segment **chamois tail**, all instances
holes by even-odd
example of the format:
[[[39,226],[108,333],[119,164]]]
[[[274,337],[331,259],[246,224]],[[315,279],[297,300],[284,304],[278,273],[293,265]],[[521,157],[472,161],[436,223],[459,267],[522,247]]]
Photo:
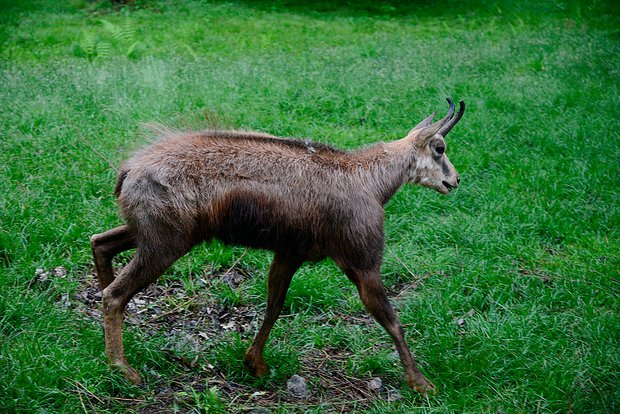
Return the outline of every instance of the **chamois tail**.
[[[129,169],[125,168],[121,168],[118,175],[116,185],[114,191],[114,195],[118,198],[120,195],[122,188],[123,183],[129,171]]]

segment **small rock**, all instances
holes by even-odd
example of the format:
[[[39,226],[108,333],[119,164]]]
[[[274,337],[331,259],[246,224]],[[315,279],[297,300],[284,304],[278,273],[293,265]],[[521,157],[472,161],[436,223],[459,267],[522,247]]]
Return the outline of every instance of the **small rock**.
[[[308,388],[306,380],[302,377],[296,374],[288,380],[287,385],[288,392],[295,397],[300,398],[306,398],[308,395]]]
[[[385,388],[383,387],[381,378],[377,377],[375,377],[368,381],[367,385],[370,390],[375,392],[378,393],[385,391]]]
[[[69,295],[68,293],[64,293],[59,300],[58,303],[62,306],[66,308],[71,308],[72,306],[71,301],[70,303]]]
[[[34,281],[38,282],[39,283],[43,283],[47,282],[49,274],[49,272],[45,272],[42,268],[37,268],[35,271],[35,276]]]
[[[264,408],[256,408],[249,412],[249,414],[269,414],[270,412],[268,409]]]
[[[184,349],[188,347],[197,351],[199,350],[200,344],[198,340],[191,334],[184,331],[181,331],[175,338],[175,342],[179,342],[176,344],[179,349]]]
[[[62,266],[60,266],[55,268],[54,267],[53,272],[54,276],[61,278],[65,278],[67,274],[67,270]]]
[[[126,309],[131,312],[137,312],[139,309],[144,308],[147,303],[146,300],[139,298],[134,297],[127,305]]]
[[[230,322],[221,325],[222,328],[227,331],[234,329],[236,325],[234,321],[228,321]]]
[[[390,390],[388,393],[388,397],[387,399],[389,403],[394,402],[403,398],[403,397],[398,391],[394,390]]]
[[[229,287],[233,290],[237,288],[243,282],[244,278],[244,276],[239,272],[234,269],[230,271],[225,273],[222,278],[224,281],[228,283]]]

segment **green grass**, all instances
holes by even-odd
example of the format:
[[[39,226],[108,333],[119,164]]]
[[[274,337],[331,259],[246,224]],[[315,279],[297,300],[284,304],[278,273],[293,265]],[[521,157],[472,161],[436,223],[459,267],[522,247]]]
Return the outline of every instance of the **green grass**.
[[[324,351],[335,357],[326,361],[334,372],[364,381],[378,375],[405,398],[391,404],[380,397],[356,409],[371,412],[618,412],[620,403],[620,240],[620,201],[616,187],[620,169],[620,92],[620,11],[614,1],[422,2],[403,6],[398,2],[246,2],[138,1],[118,11],[105,2],[14,2],[0,1],[0,382],[0,412],[99,412],[165,410],[212,412],[243,411],[247,406],[223,393],[222,377],[239,384],[238,394],[265,393],[283,397],[266,404],[274,412],[337,412],[339,400],[308,404],[284,399],[287,378],[301,371],[318,390],[311,368],[314,353]],[[245,370],[240,360],[256,329],[239,334],[221,329],[217,337],[190,347],[164,332],[148,334],[148,323],[124,327],[128,357],[145,378],[146,386],[132,386],[106,367],[100,321],[81,311],[76,297],[93,278],[88,236],[120,224],[113,197],[114,167],[145,142],[139,123],[156,121],[178,125],[200,125],[209,114],[218,114],[229,126],[313,139],[347,148],[398,138],[434,110],[445,111],[445,96],[466,100],[468,111],[448,138],[448,154],[462,177],[461,189],[446,198],[422,188],[405,188],[387,204],[384,278],[424,373],[436,383],[441,393],[426,400],[407,390],[389,338],[377,325],[359,322],[367,317],[353,287],[331,262],[305,266],[294,279],[282,319],[276,324],[265,355],[272,371],[268,379],[254,380]],[[213,245],[196,249],[167,272],[161,283],[181,282],[190,298],[200,297],[213,306],[247,306],[261,313],[265,305],[265,276],[271,254]],[[233,290],[210,273],[225,271],[241,257],[237,265],[254,276]],[[68,270],[66,277],[51,277],[44,283],[33,281],[37,267],[49,271],[61,265]]]

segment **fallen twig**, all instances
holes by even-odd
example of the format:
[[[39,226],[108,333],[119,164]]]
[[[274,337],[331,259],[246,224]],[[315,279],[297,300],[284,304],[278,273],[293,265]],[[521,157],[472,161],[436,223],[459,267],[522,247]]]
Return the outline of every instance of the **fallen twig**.
[[[80,139],[97,155],[103,160],[118,174],[118,170],[116,166],[114,165],[99,151],[83,136],[79,130],[77,131],[76,131]]]

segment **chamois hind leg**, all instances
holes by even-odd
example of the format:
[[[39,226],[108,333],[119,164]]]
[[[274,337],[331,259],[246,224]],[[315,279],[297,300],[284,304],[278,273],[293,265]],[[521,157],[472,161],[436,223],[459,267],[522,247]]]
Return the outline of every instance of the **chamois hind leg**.
[[[382,282],[379,270],[368,270],[344,269],[345,273],[356,286],[360,297],[366,308],[372,315],[384,328],[392,338],[395,344],[402,364],[405,370],[408,385],[424,395],[435,392],[435,387],[430,381],[426,379],[417,366],[416,362],[410,351],[405,339],[403,327],[398,317],[390,304]]]
[[[126,224],[100,234],[93,235],[90,239],[91,247],[95,264],[96,272],[100,288],[103,291],[114,279],[114,274],[112,264],[113,257],[122,252],[136,247],[135,239],[133,235]]]
[[[268,369],[263,357],[263,352],[266,341],[273,326],[279,316],[285,300],[286,294],[289,288],[293,276],[304,261],[296,257],[292,257],[276,252],[275,256],[270,268],[268,276],[268,291],[267,306],[263,322],[252,344],[245,353],[244,362],[253,375],[260,377],[268,373]]]
[[[128,380],[136,384],[140,382],[140,377],[137,371],[125,359],[122,337],[122,326],[124,309],[129,301],[136,293],[156,280],[173,263],[187,251],[181,244],[170,243],[155,249],[150,245],[146,250],[139,245],[135,255],[129,263],[111,283],[102,292],[103,305],[105,341],[106,351],[110,364],[120,369]]]

